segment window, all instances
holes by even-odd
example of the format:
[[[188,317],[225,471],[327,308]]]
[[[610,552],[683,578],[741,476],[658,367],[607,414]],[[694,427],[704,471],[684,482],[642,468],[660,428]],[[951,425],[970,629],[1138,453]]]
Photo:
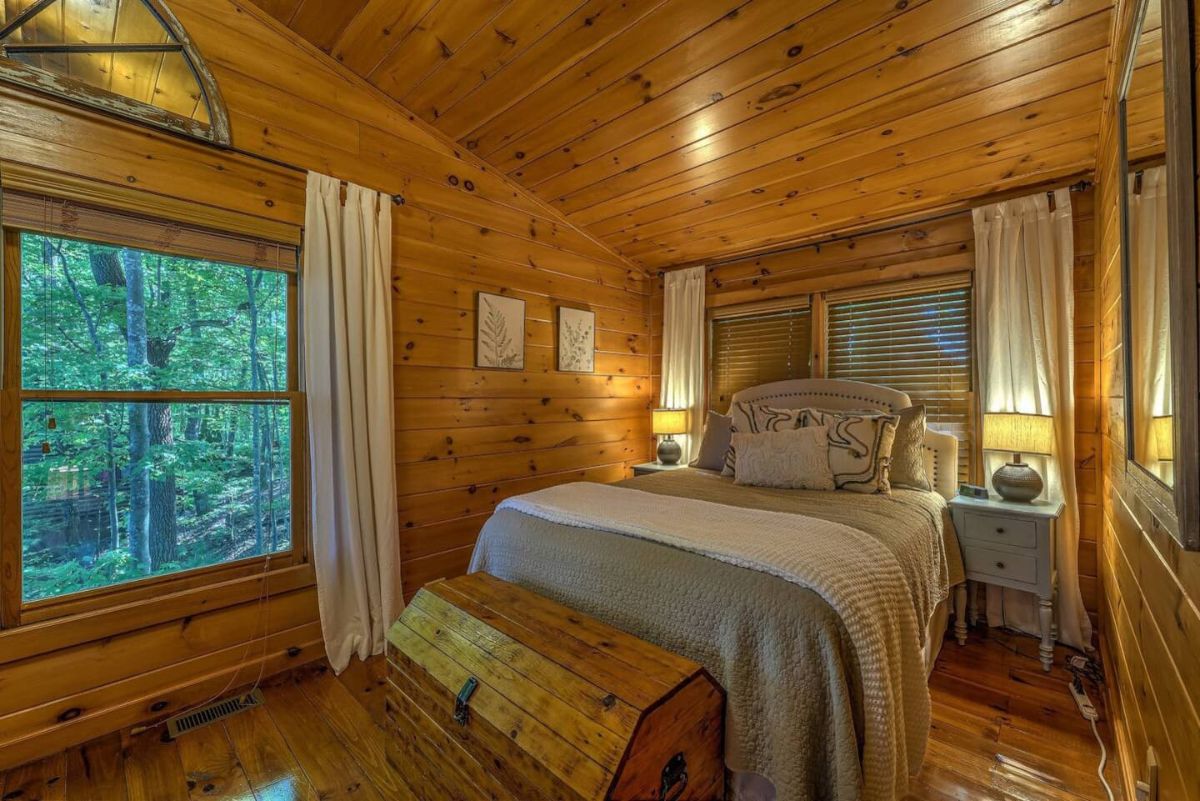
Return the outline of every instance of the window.
[[[159,0],[68,2],[61,0],[8,0],[0,6],[0,77],[95,108],[219,144],[229,144],[229,130],[226,114],[217,85],[177,20]]]
[[[827,377],[882,384],[908,393],[913,403],[926,405],[929,428],[954,434],[959,440],[959,479],[965,482],[971,476],[973,422],[971,305],[970,287],[959,284],[925,291],[905,291],[831,294],[827,299]]]
[[[296,342],[296,248],[6,191],[4,199],[4,390],[12,405],[3,416],[3,451],[17,468],[3,470],[4,498],[20,497],[20,517],[5,513],[0,542],[20,541],[0,551],[19,556],[18,564],[5,566],[7,593],[19,592],[18,608],[36,608],[71,594],[192,571],[261,564],[264,553],[298,558],[304,543],[303,399],[298,390]]]
[[[726,413],[734,393],[749,387],[774,381],[809,377],[811,350],[811,314],[807,307],[712,319],[711,327],[710,408]]]

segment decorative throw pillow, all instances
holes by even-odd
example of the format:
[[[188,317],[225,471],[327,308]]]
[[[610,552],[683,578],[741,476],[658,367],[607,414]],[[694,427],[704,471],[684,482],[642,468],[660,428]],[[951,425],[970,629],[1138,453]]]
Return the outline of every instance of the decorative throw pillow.
[[[836,487],[829,459],[830,455],[828,429],[817,426],[805,428],[759,433],[734,433],[731,439],[738,454],[735,472],[735,484],[791,489],[832,490]]]
[[[802,427],[819,426],[828,427],[830,462],[837,488],[862,493],[890,493],[889,466],[898,417],[880,412],[844,412],[808,408],[800,410]]]
[[[696,457],[690,462],[689,466],[698,468],[714,470],[722,470],[724,466],[726,455],[730,447],[732,418],[713,411],[708,411],[702,438]]]
[[[928,491],[932,489],[925,467],[924,450],[924,443],[926,431],[926,407],[921,405],[901,410],[898,414],[898,420],[890,460],[889,481],[891,486]]]
[[[800,427],[800,410],[790,409],[780,409],[763,404],[741,401],[733,404],[729,412],[732,420],[731,432],[736,433],[758,433],[794,429]],[[724,468],[721,475],[730,476],[735,475],[736,449],[731,443],[726,455]]]

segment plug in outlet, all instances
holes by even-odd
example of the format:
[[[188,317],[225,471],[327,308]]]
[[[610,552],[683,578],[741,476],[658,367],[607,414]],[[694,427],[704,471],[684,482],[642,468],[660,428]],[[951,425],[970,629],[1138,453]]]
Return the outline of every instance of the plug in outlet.
[[[1069,684],[1070,691],[1083,718],[1089,721],[1096,721],[1098,718],[1097,710],[1090,700],[1085,687],[1077,676]]]

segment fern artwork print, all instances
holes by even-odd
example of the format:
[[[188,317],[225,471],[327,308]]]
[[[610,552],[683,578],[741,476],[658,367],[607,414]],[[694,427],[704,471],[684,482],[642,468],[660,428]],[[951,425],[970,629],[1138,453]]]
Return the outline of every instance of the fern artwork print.
[[[558,371],[594,373],[595,361],[595,312],[565,307],[558,307]]]
[[[500,295],[478,292],[476,308],[477,331],[476,336],[476,367],[518,370],[524,369],[525,355],[525,301]]]

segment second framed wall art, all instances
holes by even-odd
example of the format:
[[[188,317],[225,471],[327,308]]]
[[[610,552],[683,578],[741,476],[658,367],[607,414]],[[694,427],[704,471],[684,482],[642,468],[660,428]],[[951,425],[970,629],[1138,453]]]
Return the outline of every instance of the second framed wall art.
[[[557,336],[557,367],[559,371],[591,373],[595,371],[595,314],[591,311],[565,307],[558,307]]]

